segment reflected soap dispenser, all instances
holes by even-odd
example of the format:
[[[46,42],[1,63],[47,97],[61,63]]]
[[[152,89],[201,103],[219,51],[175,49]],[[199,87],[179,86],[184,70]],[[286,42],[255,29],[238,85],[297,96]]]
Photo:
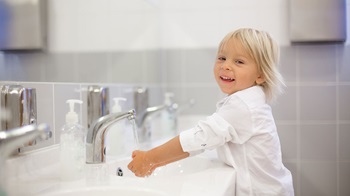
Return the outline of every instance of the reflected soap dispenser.
[[[62,127],[61,131],[60,140],[60,150],[61,180],[76,180],[82,178],[84,173],[85,161],[85,130],[83,126],[78,123],[78,114],[74,110],[75,103],[82,104],[81,100],[70,99],[65,102],[69,104],[69,111],[66,115],[66,124]]]
[[[107,149],[106,150],[106,154],[113,157],[117,157],[123,154],[124,152],[125,147],[124,146],[125,142],[124,141],[125,137],[125,133],[123,130],[124,126],[123,126],[122,122],[117,122],[109,128],[109,129],[106,142]],[[127,99],[122,97],[115,97],[117,98],[113,98],[114,102],[114,104],[112,108],[111,113],[118,113],[122,112],[121,102],[123,101],[127,101]]]
[[[164,95],[164,104],[167,108],[164,111],[163,110],[161,115],[162,133],[161,135],[164,137],[172,137],[176,135],[177,133],[177,116],[175,108],[173,107],[174,101],[174,94],[170,92],[166,92]]]

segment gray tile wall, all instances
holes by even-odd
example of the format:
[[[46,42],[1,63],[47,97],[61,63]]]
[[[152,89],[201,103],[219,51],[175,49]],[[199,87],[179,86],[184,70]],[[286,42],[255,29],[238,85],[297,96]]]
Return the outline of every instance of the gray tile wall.
[[[281,141],[284,161],[286,166],[293,172],[296,195],[308,196],[312,195],[325,196],[335,195],[340,196],[350,195],[350,103],[350,45],[323,44],[319,45],[304,45],[282,46],[281,51],[281,70],[287,84],[286,92],[272,105]],[[152,92],[151,105],[161,104],[163,91],[173,91],[177,102],[184,105],[192,98],[196,98],[196,104],[191,110],[186,110],[185,114],[203,115],[212,113],[215,109],[215,102],[223,96],[217,87],[212,72],[216,49],[207,49],[185,49],[123,52],[69,54],[23,53],[12,53],[0,54],[0,81],[22,81],[24,85],[38,88],[38,116],[41,122],[47,122],[58,131],[64,120],[64,116],[68,108],[64,102],[68,98],[81,98],[85,95],[78,90],[89,84],[94,83],[110,86],[113,96],[128,96],[133,86],[148,86]],[[54,141],[48,141],[47,145],[59,142],[58,137],[59,132],[55,132]],[[86,118],[82,114],[81,119],[85,122]],[[81,113],[85,113],[83,105]],[[130,103],[124,107],[131,107]]]

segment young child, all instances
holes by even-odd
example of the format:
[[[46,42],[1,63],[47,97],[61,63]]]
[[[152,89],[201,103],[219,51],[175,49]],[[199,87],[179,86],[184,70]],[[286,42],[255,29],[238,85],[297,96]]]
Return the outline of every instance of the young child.
[[[282,164],[280,143],[273,116],[268,102],[273,101],[282,90],[284,84],[281,76],[277,69],[277,63],[279,55],[278,46],[268,33],[253,29],[246,28],[237,30],[226,35],[219,45],[214,71],[216,81],[222,92],[229,95],[218,102],[216,112],[199,122],[194,128],[182,132],[176,137],[164,144],[148,151],[135,151],[131,154],[133,159],[127,167],[137,176],[141,177],[149,175],[158,167],[187,157],[202,152],[206,149],[217,149],[218,156],[221,160],[235,169],[237,174],[236,181],[236,195],[260,195],[289,196],[294,195],[291,172]]]

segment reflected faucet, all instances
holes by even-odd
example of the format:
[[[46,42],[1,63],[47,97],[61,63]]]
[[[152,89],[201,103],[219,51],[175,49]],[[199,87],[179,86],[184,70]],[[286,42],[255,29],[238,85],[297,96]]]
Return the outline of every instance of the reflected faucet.
[[[176,112],[178,105],[175,103],[168,105],[165,104],[151,107],[146,108],[142,116],[139,116],[139,118],[136,118],[136,123],[138,127],[140,140],[144,142],[144,141],[148,141],[148,140],[151,136],[151,131],[147,124],[149,119],[155,114],[156,114],[161,111],[166,110],[170,111],[168,112],[174,112],[176,115]]]
[[[105,155],[104,151],[105,147],[105,143],[104,141],[107,134],[108,128],[115,123],[125,118],[129,120],[134,120],[135,118],[135,110],[130,110],[130,111],[123,113],[115,113],[103,116],[97,119],[88,130],[86,141],[86,163],[91,164],[104,163],[106,159],[105,160]]]
[[[148,97],[149,97],[147,88],[137,88],[134,92],[134,103],[136,111],[136,122],[139,132],[139,140],[143,142],[148,141],[151,136],[151,131],[149,127],[148,126],[148,121],[150,117],[159,112],[164,110],[168,110],[170,112],[177,113],[178,104],[174,103],[173,102],[156,106],[150,107],[148,105]]]
[[[0,179],[0,195],[2,191],[6,191],[6,185],[5,187],[6,178],[5,171],[6,173],[5,163],[7,158],[20,146],[30,141],[37,139],[46,140],[52,136],[50,129],[49,131],[49,126],[45,123],[37,125],[27,125],[20,127],[4,131],[0,131],[0,174],[1,172]]]
[[[52,134],[50,130],[49,131],[49,126],[45,123],[41,123],[43,124],[35,125],[27,125],[20,127],[4,131],[0,131],[0,157],[7,157],[15,150],[20,146],[27,142],[32,140],[37,139],[45,140],[50,138]]]

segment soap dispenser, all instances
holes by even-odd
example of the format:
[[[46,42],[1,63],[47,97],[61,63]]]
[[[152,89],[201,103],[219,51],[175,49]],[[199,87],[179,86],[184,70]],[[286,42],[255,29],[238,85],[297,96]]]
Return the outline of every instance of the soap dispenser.
[[[124,151],[125,149],[124,145],[125,133],[123,130],[124,127],[121,121],[111,126],[109,129],[106,141],[106,145],[107,147],[106,152],[107,156],[117,157],[121,155]],[[112,108],[111,113],[118,113],[122,112],[121,102],[123,101],[127,101],[127,99],[122,97],[115,97],[117,98],[113,98],[114,104]]]
[[[61,129],[60,142],[60,149],[61,179],[64,180],[77,180],[83,177],[85,164],[85,130],[83,126],[78,123],[78,114],[74,110],[75,103],[82,104],[81,100],[70,99],[65,102],[69,104],[69,112],[65,115],[66,123]]]
[[[177,129],[177,116],[175,108],[173,106],[174,102],[173,100],[174,94],[170,92],[166,92],[164,95],[164,104],[166,107],[166,109],[162,112],[161,117],[162,131],[161,129],[162,134],[160,134],[164,137],[172,137],[176,135]]]

